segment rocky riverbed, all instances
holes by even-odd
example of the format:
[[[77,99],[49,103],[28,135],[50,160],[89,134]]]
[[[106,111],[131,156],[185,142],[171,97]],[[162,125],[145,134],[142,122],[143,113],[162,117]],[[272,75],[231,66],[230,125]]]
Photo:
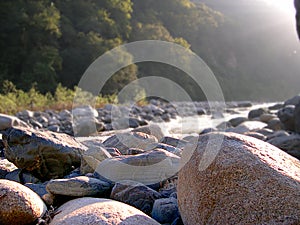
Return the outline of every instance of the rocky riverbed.
[[[296,96],[282,103],[262,104],[247,102],[230,102],[223,105],[219,104],[177,102],[173,104],[153,99],[147,106],[121,106],[107,105],[97,110],[89,106],[77,107],[72,110],[35,112],[25,110],[13,116],[0,114],[1,143],[0,180],[0,224],[148,224],[190,225],[199,224],[300,224],[300,96]]]

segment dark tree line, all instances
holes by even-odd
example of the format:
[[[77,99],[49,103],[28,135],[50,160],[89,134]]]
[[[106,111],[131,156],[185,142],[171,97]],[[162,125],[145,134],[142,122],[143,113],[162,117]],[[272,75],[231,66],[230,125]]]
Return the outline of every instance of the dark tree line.
[[[282,73],[287,73],[281,64],[288,65],[292,69],[287,72],[292,76],[298,68],[293,64],[296,58],[289,58],[287,49],[277,49],[277,43],[265,50],[262,49],[270,44],[275,36],[281,39],[287,30],[270,33],[269,36],[259,33],[241,38],[238,34],[243,34],[261,27],[265,24],[272,24],[279,18],[277,14],[261,17],[256,14],[250,18],[244,13],[255,11],[255,6],[242,10],[232,7],[222,11],[222,7],[215,10],[200,2],[204,0],[51,0],[13,0],[0,2],[0,83],[8,80],[14,83],[18,89],[28,90],[35,84],[37,89],[42,93],[53,92],[59,83],[68,88],[73,88],[79,81],[84,72],[93,61],[108,50],[125,43],[138,40],[153,39],[174,42],[192,50],[200,56],[212,69],[220,83],[227,99],[239,99],[256,98],[267,93],[266,98],[280,96],[275,93],[281,83],[279,79]],[[110,79],[102,90],[102,94],[113,94],[130,82],[140,77],[158,75],[176,81],[196,100],[204,100],[205,97],[193,80],[188,75],[177,69],[163,64],[147,62],[129,66],[121,70]],[[293,87],[297,82],[293,81],[290,88],[281,89],[283,94],[281,98],[290,95]],[[236,1],[226,1],[233,5],[238,5]],[[289,49],[293,48],[290,42],[286,42]],[[123,58],[131,57],[125,51]],[[283,58],[277,58],[280,50]],[[267,60],[261,63],[262,58]]]
[[[206,15],[200,13],[192,3],[187,0],[166,0],[162,1],[154,0],[75,0],[13,0],[13,1],[0,1],[0,48],[1,52],[0,67],[0,81],[10,80],[19,88],[26,90],[30,89],[33,83],[37,83],[37,88],[43,93],[54,90],[59,82],[70,88],[76,85],[84,72],[90,64],[103,53],[119,45],[130,41],[148,39],[155,39],[175,42],[189,47],[188,43],[182,36],[180,32],[185,32],[179,27],[185,27],[192,26],[197,27],[201,24],[207,24],[200,19],[205,19]],[[104,94],[111,94],[120,89],[126,84],[140,76],[144,76],[147,69],[141,66],[139,73],[136,66],[132,65],[122,70],[109,81],[103,90]],[[161,69],[153,69],[155,73]]]

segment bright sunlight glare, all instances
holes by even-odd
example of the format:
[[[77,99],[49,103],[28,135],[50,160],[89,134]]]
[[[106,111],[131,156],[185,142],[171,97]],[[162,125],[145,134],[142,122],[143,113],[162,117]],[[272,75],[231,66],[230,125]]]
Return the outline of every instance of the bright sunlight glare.
[[[284,11],[288,13],[294,13],[295,11],[294,4],[294,0],[264,0],[268,5],[277,7]]]

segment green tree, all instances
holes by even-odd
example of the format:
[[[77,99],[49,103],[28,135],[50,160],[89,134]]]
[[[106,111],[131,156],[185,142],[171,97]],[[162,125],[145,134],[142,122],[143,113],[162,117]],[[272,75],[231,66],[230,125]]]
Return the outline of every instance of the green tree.
[[[29,89],[33,81],[39,81],[38,88],[44,92],[50,91],[54,90],[57,83],[56,73],[61,67],[61,59],[59,55],[57,40],[61,36],[59,25],[60,13],[52,2],[47,0],[27,1],[17,0],[19,1],[1,1],[0,6],[0,19],[1,27],[0,34],[1,66],[1,73],[0,75],[2,80],[7,79],[12,81],[19,87],[25,89]]]

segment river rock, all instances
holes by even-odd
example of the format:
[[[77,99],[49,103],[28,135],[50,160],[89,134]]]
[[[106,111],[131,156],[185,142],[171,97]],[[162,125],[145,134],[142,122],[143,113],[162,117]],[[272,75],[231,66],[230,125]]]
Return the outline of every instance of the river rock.
[[[159,140],[165,136],[165,135],[160,126],[155,124],[151,124],[143,126],[133,129],[132,131],[135,132],[140,132],[145,133],[151,135],[152,135],[158,139],[156,140]]]
[[[173,137],[167,136],[163,137],[160,141],[160,143],[162,143],[173,146],[173,147],[182,148],[188,143],[187,141],[178,139]]]
[[[98,114],[97,110],[96,110],[90,106],[81,106],[83,107],[79,107],[72,110],[73,120],[73,125],[74,135],[77,136],[88,136],[97,132],[97,131],[101,131],[104,130],[104,124],[101,122],[97,120]]]
[[[179,148],[177,148],[173,146],[167,144],[161,143],[154,143],[156,144],[151,144],[147,146],[146,145],[145,151],[147,151],[157,149],[162,149],[167,151],[180,157],[182,153],[182,150]]]
[[[269,110],[274,110],[278,111],[280,109],[284,107],[284,104],[282,103],[277,103],[268,107]]]
[[[23,225],[31,224],[40,217],[43,216],[47,209],[45,205],[38,195],[28,188],[16,182],[7,180],[0,179],[0,203],[1,207],[0,212],[0,221],[1,225],[10,225],[14,224]]]
[[[82,137],[89,136],[98,132],[105,130],[104,124],[96,119],[97,118],[84,117],[74,121],[73,128],[75,137],[76,136],[80,136]]]
[[[242,102],[237,102],[237,107],[250,107],[254,105],[249,101],[240,101]]]
[[[248,118],[244,117],[235,117],[237,118],[230,119],[229,122],[231,125],[231,126],[235,127],[246,121],[248,121]]]
[[[277,114],[280,120],[283,124],[286,130],[294,131],[295,127],[295,123],[294,116],[295,106],[293,105],[288,105],[283,108],[279,110]]]
[[[177,173],[179,168],[179,162],[180,158],[177,156],[164,150],[152,150],[142,154],[115,157],[106,159],[99,164],[95,172],[101,176],[113,182],[117,182],[123,180],[131,180],[142,183],[148,185],[156,184],[167,179],[171,177]]]
[[[295,151],[295,150],[300,152],[300,135],[298,134],[291,134],[293,135],[285,136],[278,136],[273,138],[269,140],[268,139],[268,144],[269,143],[287,152]]]
[[[255,109],[251,110],[248,114],[248,118],[251,119],[258,118],[263,114],[267,113],[267,110],[263,108],[258,108],[260,109]]]
[[[85,148],[73,138],[65,134],[51,132],[49,131],[38,131],[33,129],[17,127],[19,128],[8,128],[3,135],[3,141],[5,145],[5,155],[7,159],[15,164],[18,168],[27,170],[28,171],[41,180],[48,180],[52,178],[58,178],[62,177],[71,171],[74,167],[78,167],[80,165],[81,157],[80,151]]]
[[[1,114],[0,112],[0,130],[4,130],[11,127],[21,126],[22,127],[29,127],[25,122],[16,117],[4,114]]]
[[[122,117],[124,118],[120,118],[112,121],[112,126],[114,130],[124,129],[131,128],[136,128],[140,126],[140,121],[138,119],[129,117]]]
[[[244,134],[244,135],[256,138],[260,140],[266,141],[265,140],[268,138],[266,136],[260,133],[256,132],[247,132],[245,133]]]
[[[72,110],[72,114],[74,118],[78,118],[79,120],[79,118],[88,117],[94,118],[98,117],[98,113],[97,110],[96,110],[92,107],[88,105],[89,106],[83,106],[75,108]]]
[[[299,208],[300,194],[300,161],[294,158],[277,148],[265,142],[249,137],[232,133],[215,133],[201,136],[200,137],[196,150],[182,157],[184,165],[179,173],[178,188],[178,199],[181,216],[185,225],[218,224],[300,224],[300,212]],[[210,146],[218,146],[223,137],[221,148],[211,152],[205,150],[210,139]],[[206,161],[211,160],[211,156],[213,160],[211,164],[203,166]]]
[[[49,194],[46,189],[46,186],[48,182],[44,182],[46,183],[40,183],[36,184],[32,183],[26,183],[23,185],[29,188],[33,191],[41,197],[39,198],[43,198],[44,195]]]
[[[2,158],[0,158],[0,179],[5,178],[5,177],[8,173],[17,169],[17,168],[14,164],[10,162],[6,159]]]
[[[230,128],[226,129],[226,132],[232,132],[242,134],[247,132],[254,131],[261,129],[267,126],[267,124],[259,121],[246,121],[237,126],[238,127]]]
[[[27,183],[37,183],[41,182],[40,180],[35,177],[30,173],[26,171],[24,171],[20,169],[16,169],[6,174],[5,179],[13,181],[15,181],[22,184]]]
[[[145,152],[146,151],[138,148],[131,148],[126,151],[125,155],[135,155],[140,154]]]
[[[141,183],[133,181],[127,180],[123,180],[125,181],[120,181],[116,183],[112,190],[110,197],[111,198],[118,201],[123,202],[132,206],[140,210],[149,215],[150,215],[155,200],[161,198],[162,196],[156,191],[148,187]]]
[[[151,135],[139,132],[129,132],[125,133],[120,133],[112,136],[107,139],[102,144],[106,147],[114,147],[118,149],[122,154],[125,154],[128,149],[133,148],[138,148],[143,149],[148,145],[157,142],[157,138]]]
[[[133,207],[123,203],[109,199],[97,198],[92,198],[86,197],[69,201],[57,209],[58,214],[54,217],[50,225],[83,225],[81,224],[90,225],[105,225],[109,224],[120,225],[158,225],[160,224],[139,210]]]
[[[268,125],[267,128],[269,128],[275,131],[281,130],[284,129],[284,125],[282,123],[278,118],[273,118],[275,119],[270,119],[272,120],[268,121]]]
[[[162,224],[171,224],[175,219],[179,217],[179,213],[177,199],[173,198],[161,198],[163,199],[159,199],[155,200],[151,214],[152,218]]]
[[[297,105],[296,105],[294,113],[294,126],[295,132],[300,133],[300,103]]]
[[[266,113],[264,115],[263,113],[260,117],[260,121],[266,123],[267,123],[271,120],[275,118],[276,118],[278,117],[272,114]]]
[[[80,177],[76,177],[67,179],[56,179],[50,180],[47,184],[46,188],[48,192],[54,195],[75,196],[77,197],[94,196],[104,195],[110,188],[110,184],[108,183],[95,178],[92,178],[84,176],[78,176]]]
[[[103,145],[96,140],[88,140],[81,142],[81,143],[89,148],[88,149],[84,151],[82,151],[82,157],[81,161],[80,172],[83,174],[89,173],[93,173],[97,167],[100,162],[107,158],[110,158],[111,156],[109,152],[104,148],[102,147]]]
[[[296,105],[300,104],[300,95],[297,95],[289,99],[284,102],[284,105],[292,105],[296,106]]]

